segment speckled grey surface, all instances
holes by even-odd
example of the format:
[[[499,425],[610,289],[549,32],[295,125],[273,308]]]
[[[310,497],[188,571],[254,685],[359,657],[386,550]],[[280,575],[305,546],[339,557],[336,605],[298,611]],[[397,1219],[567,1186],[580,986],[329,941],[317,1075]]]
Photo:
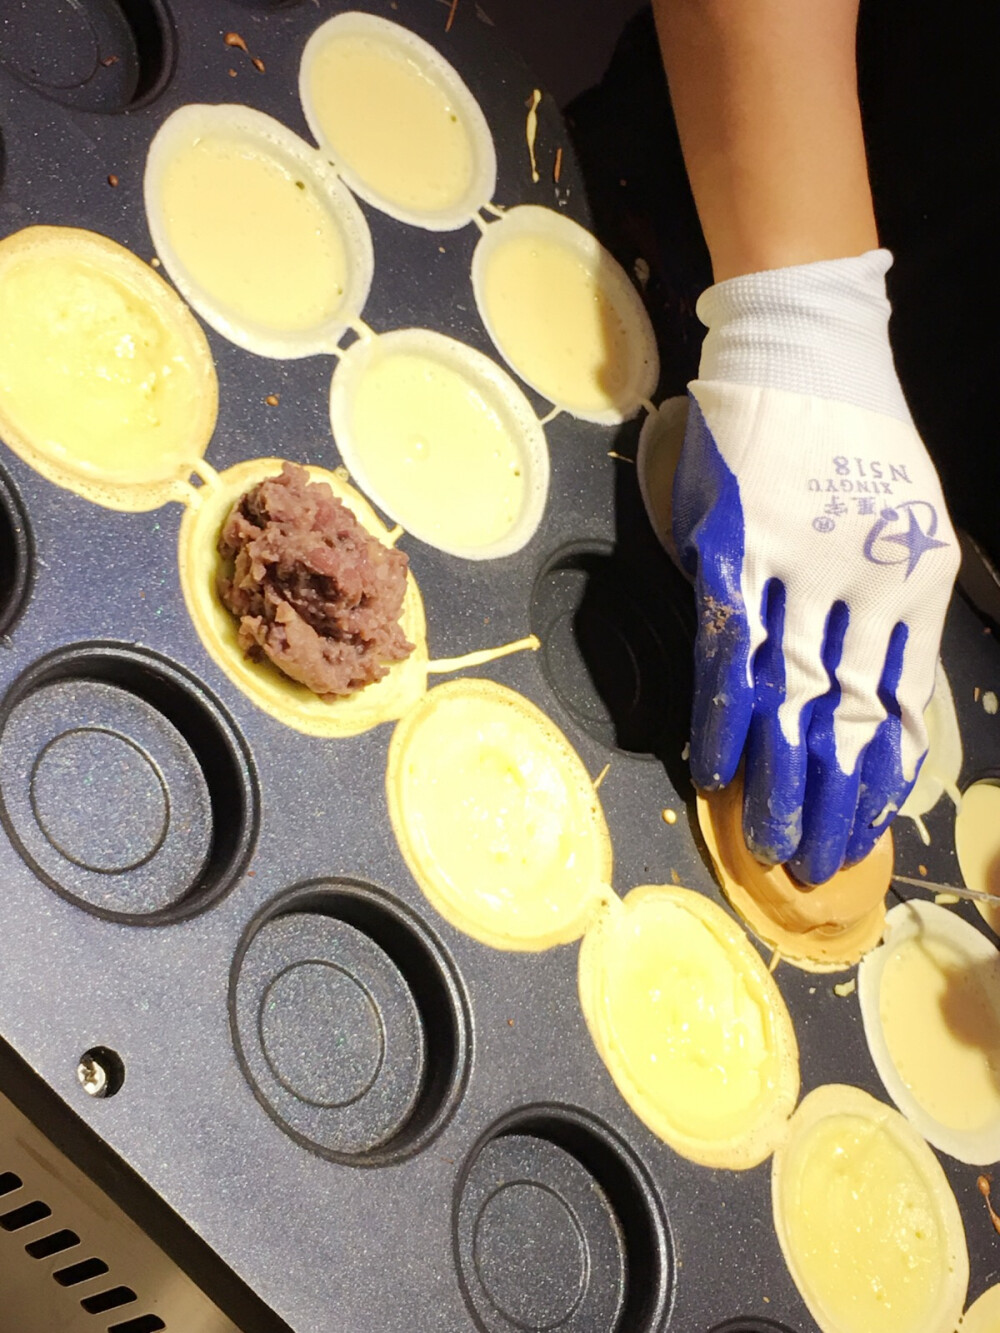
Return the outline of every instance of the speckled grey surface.
[[[64,899],[34,873],[6,835],[0,838],[0,1032],[101,1136],[147,1180],[298,1333],[458,1333],[475,1325],[458,1258],[467,1242],[461,1205],[494,1155],[518,1154],[523,1227],[539,1224],[538,1184],[571,1196],[588,1174],[601,1191],[592,1222],[581,1205],[570,1224],[594,1250],[577,1330],[604,1333],[621,1301],[620,1333],[768,1329],[772,1320],[795,1333],[814,1330],[781,1260],[770,1219],[768,1166],[739,1174],[708,1171],[681,1160],[638,1122],[619,1097],[590,1043],[576,998],[575,945],[536,956],[499,954],[464,937],[434,915],[411,880],[388,828],[383,783],[389,727],[340,742],[302,737],[255,709],[207,657],[182,606],[176,568],[178,505],[140,516],[105,511],[47,484],[5,449],[0,460],[31,519],[34,587],[0,649],[0,686],[6,694],[40,657],[64,646],[106,641],[141,646],[160,659],[124,657],[118,684],[147,699],[157,672],[178,673],[171,689],[202,694],[200,716],[231,719],[235,752],[219,733],[200,759],[210,791],[219,786],[211,755],[225,755],[241,800],[214,808],[215,830],[229,839],[216,895],[186,900],[191,916],[154,927],[103,919]],[[611,763],[600,792],[615,842],[615,888],[673,879],[718,897],[692,828],[681,756],[688,669],[685,592],[644,527],[632,468],[608,453],[634,454],[638,422],[614,432],[562,417],[547,428],[552,461],[551,501],[535,539],[514,558],[469,565],[404,538],[426,599],[431,655],[446,657],[542,630],[548,650],[501,660],[483,672],[527,694],[562,726],[594,775]],[[299,883],[360,880],[364,911],[333,887],[332,918],[372,934],[413,998],[426,1049],[427,1122],[408,1150],[382,1165],[356,1165],[311,1151],[266,1110],[240,1065],[231,1029],[233,962],[271,922],[276,897]],[[121,116],[61,109],[0,67],[0,234],[33,222],[87,225],[151,256],[140,191],[145,146],[165,115],[187,100],[246,100],[306,134],[294,87],[299,55],[309,30],[340,7],[331,0],[278,7],[173,0],[177,63],[148,104]],[[361,6],[408,23],[449,54],[481,101],[498,143],[498,203],[543,202],[586,219],[584,192],[554,108],[544,100],[538,137],[546,170],[532,187],[522,137],[531,74],[502,50],[474,4],[460,4],[450,33],[437,0],[375,0]],[[332,361],[266,362],[209,335],[220,378],[220,421],[207,457],[217,467],[264,454],[335,466],[325,403]],[[491,351],[472,299],[468,273],[477,229],[442,235],[415,231],[366,209],[376,249],[375,284],[364,315],[376,330],[426,324]],[[856,999],[835,997],[831,981],[781,967],[777,977],[799,1033],[804,1091],[824,1081],[848,1080],[884,1097],[865,1046]],[[972,612],[956,600],[943,653],[964,722],[967,780],[1000,768],[1000,721],[973,702],[973,687],[1000,690],[1000,656]],[[579,1251],[555,1241],[542,1251],[560,1271],[523,1270],[523,1249],[503,1272],[494,1218],[480,1245],[494,1301],[551,1323],[581,1271]],[[967,1220],[974,1297],[1000,1273],[972,1169],[942,1159]],[[949,810],[942,803],[927,820],[934,842],[925,850],[910,827],[899,829],[898,869],[947,880],[956,873]],[[100,1044],[120,1053],[127,1075],[118,1096],[93,1102],[75,1082],[79,1054]],[[286,1081],[304,1077],[291,1027],[274,1037]],[[267,66],[262,76],[221,39],[235,28]],[[83,679],[116,655],[104,649],[78,658]],[[558,192],[549,170],[555,144],[567,149]],[[336,1097],[329,1070],[316,1072],[313,1095]],[[313,889],[285,904],[308,913],[319,902]],[[601,1289],[623,1262],[627,1286]],[[147,58],[139,86],[157,84]],[[290,991],[293,1013],[311,991]],[[418,1058],[413,1026],[402,1045]],[[400,1014],[413,1013],[395,981]],[[661,390],[675,391],[667,362]]]

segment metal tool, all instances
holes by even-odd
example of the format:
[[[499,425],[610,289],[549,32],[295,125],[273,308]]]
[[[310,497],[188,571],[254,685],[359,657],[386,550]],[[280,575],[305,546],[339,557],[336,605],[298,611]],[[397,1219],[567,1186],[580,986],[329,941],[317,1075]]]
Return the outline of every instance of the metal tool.
[[[1000,907],[1000,895],[972,889],[962,886],[942,884],[899,875],[893,875],[894,882],[920,888],[933,893],[943,893],[952,894],[960,898],[989,904],[995,907]]]

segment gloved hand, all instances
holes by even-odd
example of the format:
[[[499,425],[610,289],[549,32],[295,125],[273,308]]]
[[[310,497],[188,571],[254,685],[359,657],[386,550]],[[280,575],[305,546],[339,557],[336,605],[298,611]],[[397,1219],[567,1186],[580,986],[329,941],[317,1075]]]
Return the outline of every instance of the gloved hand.
[[[699,616],[691,742],[691,772],[697,786],[710,790],[728,785],[745,758],[744,830],[749,848],[765,863],[784,863],[804,883],[819,883],[869,852],[913,784],[927,745],[923,713],[932,693],[943,621],[960,558],[936,472],[909,416],[892,362],[884,277],[892,259],[885,250],[870,254],[738,277],[709,288],[698,304],[698,315],[708,327],[698,379],[690,384],[688,423],[673,492],[673,535],[683,563],[695,580]]]

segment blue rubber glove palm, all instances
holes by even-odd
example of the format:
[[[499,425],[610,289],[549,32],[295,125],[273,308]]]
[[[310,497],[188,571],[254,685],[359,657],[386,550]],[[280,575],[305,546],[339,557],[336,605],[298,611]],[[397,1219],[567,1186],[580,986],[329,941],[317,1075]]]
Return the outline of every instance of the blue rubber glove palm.
[[[744,832],[751,850],[766,863],[784,862],[805,883],[818,883],[869,852],[912,787],[927,746],[923,714],[932,692],[942,625],[958,563],[958,549],[934,468],[904,406],[888,351],[884,251],[870,256],[737,279],[710,290],[698,308],[711,327],[699,380],[691,384],[687,430],[673,491],[673,535],[681,559],[695,580],[699,617],[690,764],[695,785],[709,790],[728,785],[745,759]],[[764,279],[763,314],[753,283]],[[888,365],[894,393],[880,382]]]

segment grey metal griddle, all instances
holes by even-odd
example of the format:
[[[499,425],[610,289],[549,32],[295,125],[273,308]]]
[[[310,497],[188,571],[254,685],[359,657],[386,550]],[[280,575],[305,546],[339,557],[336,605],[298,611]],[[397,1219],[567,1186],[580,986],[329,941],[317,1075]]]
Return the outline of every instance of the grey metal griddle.
[[[410,878],[388,826],[383,784],[390,727],[338,742],[303,737],[255,709],[206,655],[182,604],[175,561],[180,506],[134,515],[103,510],[47,483],[5,448],[0,455],[0,548],[4,568],[0,670],[0,1035],[83,1123],[295,1333],[446,1333],[557,1329],[564,1333],[812,1333],[814,1327],[783,1264],[771,1223],[768,1164],[738,1175],[692,1166],[654,1138],[621,1100],[589,1040],[576,996],[576,945],[534,955],[498,953],[465,937],[435,915]],[[615,889],[675,879],[718,900],[693,821],[683,758],[690,683],[690,594],[644,523],[632,464],[640,422],[612,431],[559,416],[547,429],[552,465],[551,499],[536,537],[513,558],[471,565],[404,538],[426,601],[431,655],[445,657],[538,632],[544,650],[500,660],[479,672],[521,691],[556,719],[594,775],[611,763],[600,793],[615,843]],[[188,0],[4,0],[0,7],[0,235],[35,222],[91,227],[152,258],[140,191],[146,146],[163,118],[186,101],[247,101],[308,137],[296,93],[298,58],[312,28],[346,5]],[[551,96],[540,107],[541,181],[530,183],[523,116],[536,76],[501,39],[523,32],[514,6],[460,0],[450,32],[439,0],[369,0],[356,6],[404,22],[447,54],[481,102],[498,147],[498,203],[539,202],[590,223],[589,189]],[[207,459],[217,468],[269,454],[334,467],[339,460],[326,417],[331,358],[281,363],[255,358],[207,330],[220,377],[220,416]],[[375,246],[375,282],[363,316],[378,332],[414,324],[439,329],[495,356],[475,309],[469,278],[476,228],[441,235],[409,228],[365,207]],[[856,1000],[834,995],[832,981],[782,966],[776,974],[800,1038],[803,1092],[825,1081],[849,1081],[885,1098],[865,1045]],[[943,646],[967,744],[963,783],[1000,768],[1000,723],[973,703],[973,687],[1000,689],[1000,652],[981,618],[956,594]],[[973,1169],[941,1158],[966,1218],[974,1299],[1000,1272]],[[899,822],[897,867],[948,883],[957,872],[945,803],[930,814],[931,848]],[[115,1095],[92,1099],[76,1077],[81,1055],[96,1048],[117,1056]],[[679,390],[684,359],[661,332],[662,394]],[[265,74],[221,39],[239,30]],[[549,165],[556,145],[565,149],[558,188]],[[617,252],[628,272],[641,252]]]

